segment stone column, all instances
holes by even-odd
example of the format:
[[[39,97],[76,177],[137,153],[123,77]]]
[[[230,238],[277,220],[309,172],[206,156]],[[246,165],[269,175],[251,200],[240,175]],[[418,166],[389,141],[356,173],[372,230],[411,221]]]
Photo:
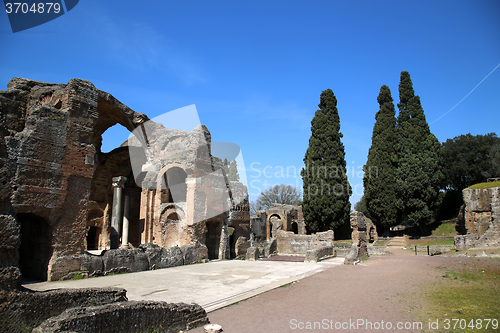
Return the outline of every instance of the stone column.
[[[130,195],[126,192],[124,199],[123,219],[122,234],[122,240],[121,247],[124,248],[129,248],[129,243],[128,239],[129,231],[130,206]]]
[[[119,245],[119,236],[120,224],[122,217],[122,193],[125,181],[126,181],[126,177],[113,177],[112,180],[112,185],[114,189],[113,198],[112,218],[111,225],[111,249],[116,249]]]

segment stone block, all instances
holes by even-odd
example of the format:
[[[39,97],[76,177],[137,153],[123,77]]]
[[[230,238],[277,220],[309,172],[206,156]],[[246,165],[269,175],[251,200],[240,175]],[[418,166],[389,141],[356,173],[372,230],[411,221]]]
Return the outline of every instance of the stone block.
[[[175,333],[190,330],[208,323],[208,318],[205,310],[196,304],[176,304],[163,302],[141,301],[131,301],[99,306],[93,306],[85,308],[77,308],[69,309],[61,314],[46,320],[32,331],[36,333],[42,333],[67,331],[78,332],[140,332],[138,331],[147,332],[151,331],[169,333]]]
[[[246,260],[252,261],[256,261],[259,257],[260,256],[260,252],[258,248],[256,247],[249,247],[246,252]]]
[[[144,271],[149,269],[149,264],[148,259],[145,253],[142,249],[132,249],[120,248],[106,251],[103,255],[104,271],[107,272],[135,272]]]
[[[454,247],[455,246],[449,245],[434,245],[429,247],[429,255],[432,256],[444,254],[451,251]]]
[[[461,251],[466,250],[472,247],[475,241],[476,241],[480,238],[479,237],[477,233],[468,233],[470,234],[462,235],[458,235],[454,237],[454,246],[457,251]]]
[[[245,258],[246,253],[248,248],[250,247],[250,243],[247,239],[246,237],[238,237],[238,238],[235,244],[235,253],[237,258]]]
[[[172,247],[167,249],[159,246],[155,244],[148,243],[146,244],[142,244],[139,248],[143,249],[147,257],[150,271],[151,270],[172,267],[180,266],[184,264],[184,257],[181,249],[177,246]]]
[[[196,249],[194,245],[185,245],[180,247],[183,257],[184,265],[192,264],[197,262],[200,259],[197,259],[196,253]]]
[[[37,292],[25,291],[0,292],[0,332],[27,332],[39,325],[45,320],[49,318],[60,314],[67,309],[79,307],[87,307],[127,301],[126,292],[123,288],[84,288],[80,289],[62,289]]]
[[[317,262],[322,258],[326,257],[335,256],[335,249],[331,246],[326,246],[322,247],[310,250],[307,251],[306,254],[304,262]]]
[[[85,253],[81,256],[83,260],[80,266],[80,271],[85,272],[87,272],[88,276],[98,276],[103,275],[104,271],[104,266],[103,255],[94,255],[89,253]]]
[[[267,245],[264,249],[263,254],[263,256],[267,258],[277,252],[277,241],[276,239],[272,239]]]

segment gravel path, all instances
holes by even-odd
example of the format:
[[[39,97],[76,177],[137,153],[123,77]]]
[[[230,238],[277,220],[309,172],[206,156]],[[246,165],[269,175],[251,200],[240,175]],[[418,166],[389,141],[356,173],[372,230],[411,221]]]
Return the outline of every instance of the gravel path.
[[[286,286],[278,288],[233,305],[207,314],[211,322],[221,325],[225,333],[292,332],[422,332],[422,328],[408,329],[410,328],[397,329],[398,323],[412,326],[414,321],[421,321],[425,332],[428,327],[428,318],[418,318],[418,310],[425,305],[422,298],[417,296],[420,290],[419,285],[430,283],[438,276],[444,273],[436,267],[459,259],[455,258],[416,256],[410,251],[391,249],[396,255],[392,256],[373,256],[362,264],[353,266],[344,265],[334,267]],[[189,331],[193,333],[203,333],[203,327]],[[386,329],[391,324],[393,329]]]

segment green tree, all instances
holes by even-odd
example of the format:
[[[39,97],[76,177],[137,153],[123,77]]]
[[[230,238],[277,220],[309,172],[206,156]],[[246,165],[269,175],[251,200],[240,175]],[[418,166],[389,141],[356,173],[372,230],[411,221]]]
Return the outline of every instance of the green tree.
[[[377,99],[380,107],[375,117],[376,121],[373,129],[372,140],[372,144],[369,150],[368,159],[364,169],[365,172],[363,180],[364,188],[364,197],[366,208],[369,213],[370,218],[374,220],[379,230],[386,229],[397,224],[396,191],[396,172],[398,165],[398,149],[400,145],[398,136],[396,130],[396,124],[395,109],[390,90],[385,84],[381,88]]]
[[[255,210],[268,209],[273,203],[297,205],[301,204],[301,192],[299,188],[294,187],[290,185],[279,184],[272,187],[261,192],[255,202]]]
[[[400,102],[398,105],[399,111],[397,126],[398,134],[401,141],[398,158],[397,181],[398,207],[402,213],[402,222],[411,225],[418,225],[423,232],[426,228],[426,224],[430,222],[433,211],[439,203],[440,197],[439,188],[443,178],[440,162],[439,153],[441,145],[435,136],[430,132],[419,97],[415,95],[409,72],[402,71],[399,89]]]
[[[365,195],[363,195],[359,201],[354,205],[354,210],[357,211],[361,212],[367,217],[371,219],[371,218],[367,209],[366,204]]]
[[[498,163],[494,160],[500,158],[499,150],[500,144],[500,140],[495,133],[491,133],[484,135],[478,135],[474,136],[470,134],[457,136],[452,139],[448,139],[442,144],[442,148],[440,154],[442,162],[444,178],[442,188],[446,190],[455,190],[460,192],[464,189],[474,184],[486,181],[487,177],[498,177]]]
[[[301,171],[303,182],[303,208],[304,218],[310,232],[324,231],[330,229],[335,229],[349,224],[350,205],[349,198],[352,190],[347,179],[344,146],[341,141],[342,135],[340,131],[340,120],[337,108],[337,100],[330,88],[321,93],[320,98],[319,108],[311,122],[311,135],[304,159],[305,167]]]
[[[237,163],[235,159],[230,163],[229,167],[228,178],[229,181],[239,181],[239,176],[237,167]]]
[[[488,173],[488,177],[499,178],[500,178],[500,144],[499,139],[496,144],[492,145],[490,152],[491,162],[491,166]]]

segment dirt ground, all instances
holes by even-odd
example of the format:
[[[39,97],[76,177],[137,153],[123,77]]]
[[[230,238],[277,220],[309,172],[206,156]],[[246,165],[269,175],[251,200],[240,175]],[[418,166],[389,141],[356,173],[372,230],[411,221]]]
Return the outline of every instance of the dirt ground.
[[[422,255],[416,256],[412,252],[396,249],[393,256],[373,256],[368,260],[359,265],[351,266],[346,265],[334,267],[286,286],[281,287],[208,314],[211,323],[220,324],[226,333],[287,332],[425,332],[429,331],[429,318],[422,318],[422,310],[426,305],[422,286],[431,284],[443,275],[443,270],[438,267],[444,265],[449,267],[455,264],[462,264],[471,259],[459,257],[431,257]],[[201,327],[188,332],[197,333],[204,332]]]

